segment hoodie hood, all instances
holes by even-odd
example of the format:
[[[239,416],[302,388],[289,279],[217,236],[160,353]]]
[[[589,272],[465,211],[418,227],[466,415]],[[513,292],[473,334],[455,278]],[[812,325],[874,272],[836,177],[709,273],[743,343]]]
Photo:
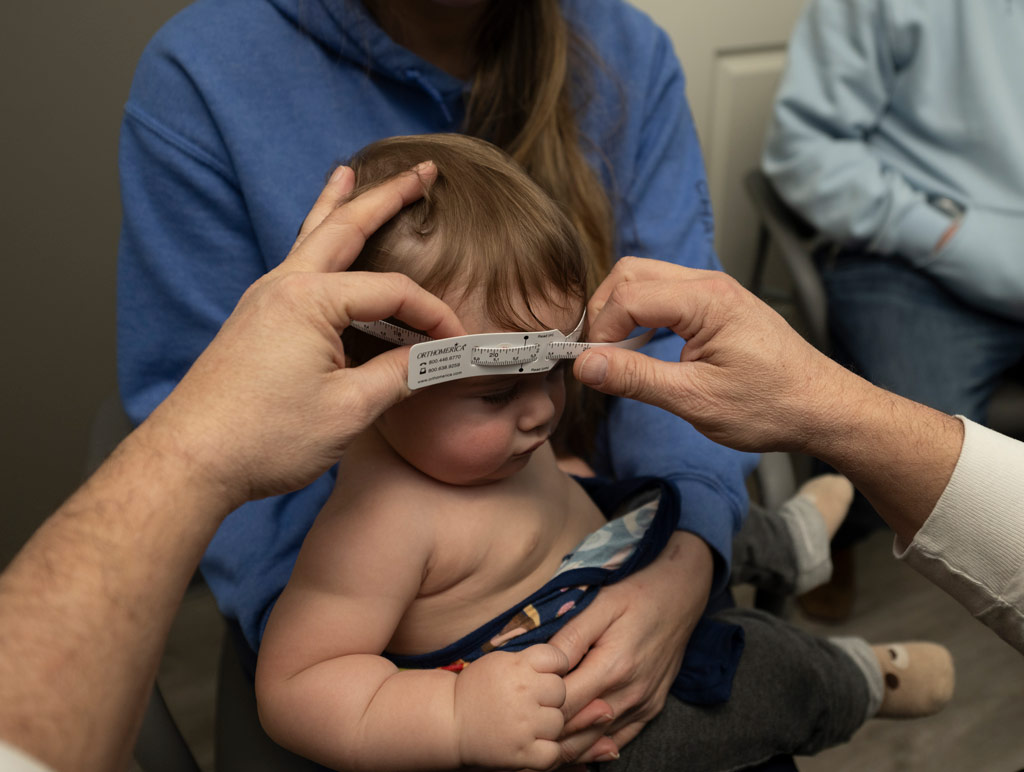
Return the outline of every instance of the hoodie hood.
[[[450,120],[456,105],[461,99],[469,84],[447,73],[396,43],[381,29],[360,0],[266,0],[300,32],[315,39],[321,47],[344,60],[375,75],[420,88],[437,100]]]

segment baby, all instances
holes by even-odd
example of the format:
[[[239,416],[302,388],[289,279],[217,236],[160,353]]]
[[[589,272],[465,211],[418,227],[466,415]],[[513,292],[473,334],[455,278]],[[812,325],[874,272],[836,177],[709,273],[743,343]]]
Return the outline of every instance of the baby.
[[[546,768],[557,762],[567,658],[544,640],[591,601],[601,587],[651,563],[674,530],[679,506],[674,488],[655,479],[624,481],[577,480],[560,471],[550,440],[567,400],[564,367],[545,372],[466,378],[424,388],[389,410],[351,445],[339,467],[337,485],[305,541],[292,577],[270,616],[259,654],[256,684],[261,721],[276,742],[334,769]],[[587,292],[587,267],[576,232],[561,211],[503,152],[484,142],[453,134],[389,139],[366,147],[350,162],[363,189],[427,159],[435,161],[439,175],[427,194],[372,236],[352,270],[403,272],[450,304],[470,333],[552,330],[570,333],[582,318]],[[774,617],[733,608],[702,620],[692,636],[670,703],[659,719],[679,725],[652,748],[650,727],[622,752],[648,754],[646,767],[733,768],[784,753],[811,753],[846,739],[884,703],[883,671],[905,666],[907,657],[928,673],[924,686],[901,688],[912,698],[889,712],[916,715],[936,710],[949,698],[953,674],[946,651],[923,643],[873,650],[859,638],[832,642],[810,637]],[[362,362],[383,344],[352,329],[343,337],[347,357]]]

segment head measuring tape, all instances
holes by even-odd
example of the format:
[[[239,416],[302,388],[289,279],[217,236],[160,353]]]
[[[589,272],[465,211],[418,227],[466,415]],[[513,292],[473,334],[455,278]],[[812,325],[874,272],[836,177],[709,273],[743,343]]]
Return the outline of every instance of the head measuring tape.
[[[586,313],[568,336],[560,331],[482,333],[435,340],[424,335],[384,321],[368,322],[351,321],[352,327],[372,336],[399,345],[412,345],[409,357],[408,385],[412,390],[457,379],[478,376],[539,373],[549,371],[562,360],[576,358],[588,349],[608,346],[635,350],[647,343],[654,334],[654,330],[624,341],[604,343],[579,342]]]

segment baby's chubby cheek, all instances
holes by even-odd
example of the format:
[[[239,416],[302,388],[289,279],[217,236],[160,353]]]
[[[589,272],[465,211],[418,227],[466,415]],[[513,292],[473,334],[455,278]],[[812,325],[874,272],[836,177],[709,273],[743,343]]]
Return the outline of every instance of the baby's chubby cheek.
[[[440,446],[436,448],[437,452],[431,462],[437,471],[436,477],[455,484],[470,484],[488,477],[505,465],[513,451],[510,438],[507,433],[490,429],[482,429],[473,431],[464,431],[446,436]]]

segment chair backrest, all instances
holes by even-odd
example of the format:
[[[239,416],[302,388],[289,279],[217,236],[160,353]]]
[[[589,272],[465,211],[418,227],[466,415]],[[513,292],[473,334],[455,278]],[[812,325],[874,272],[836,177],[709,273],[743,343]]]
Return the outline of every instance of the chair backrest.
[[[154,684],[134,749],[134,756],[137,764],[145,772],[200,772],[200,768],[166,705],[158,684]]]
[[[137,764],[146,772],[201,772],[199,767],[170,712],[158,685],[154,684],[135,745],[134,754]],[[91,426],[87,446],[84,470],[86,478],[94,472],[133,428],[132,423],[123,408],[119,396],[116,391],[107,395],[98,407]]]
[[[989,408],[988,425],[995,430],[1024,442],[1024,363],[1001,380],[994,393]]]
[[[107,395],[99,405],[93,418],[87,443],[86,455],[84,467],[84,476],[88,477],[96,470],[117,446],[131,431],[133,426],[122,406],[118,393],[114,391]]]
[[[761,236],[755,267],[753,291],[767,300],[763,278],[770,247],[774,245],[781,256],[794,286],[793,301],[803,316],[806,323],[808,339],[820,350],[828,354],[830,349],[827,318],[827,303],[825,290],[813,258],[814,253],[827,243],[826,239],[784,203],[775,191],[770,182],[760,170],[754,169],[745,176],[745,184],[748,194],[761,222]]]
[[[769,299],[763,279],[770,248],[773,244],[781,256],[794,286],[793,301],[804,317],[809,341],[826,354],[830,352],[827,301],[823,283],[812,256],[829,242],[782,201],[763,172],[756,168],[745,176],[745,187],[761,222],[761,238],[756,259],[753,291],[764,299]],[[1024,440],[1024,364],[1001,379],[993,395],[989,409],[988,425],[997,431]]]
[[[259,721],[254,689],[255,655],[247,644],[237,623],[228,619],[227,633],[224,637],[218,674],[215,738],[216,760],[215,765],[217,772],[319,772],[327,768],[291,753],[275,743],[266,735]]]

